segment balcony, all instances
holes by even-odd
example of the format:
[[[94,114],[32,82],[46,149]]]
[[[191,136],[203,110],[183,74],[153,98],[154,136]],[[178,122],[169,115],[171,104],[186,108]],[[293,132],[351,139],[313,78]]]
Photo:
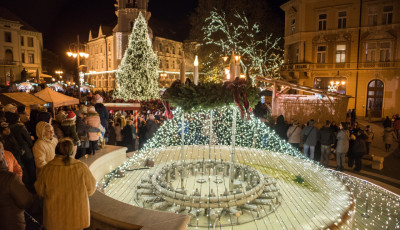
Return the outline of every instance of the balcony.
[[[0,59],[0,66],[13,66],[17,64],[17,63],[16,61],[12,61],[4,59]]]
[[[309,70],[310,68],[310,64],[286,64],[281,66],[281,71],[295,71],[300,70],[298,71],[303,70],[303,71],[305,70]]]
[[[329,70],[346,69],[353,70],[357,69],[357,63],[335,63],[331,64],[323,63],[318,63],[314,64],[286,64],[281,66],[281,71],[297,71],[318,70]],[[359,69],[381,69],[400,68],[400,62],[362,62],[364,63],[359,63]]]

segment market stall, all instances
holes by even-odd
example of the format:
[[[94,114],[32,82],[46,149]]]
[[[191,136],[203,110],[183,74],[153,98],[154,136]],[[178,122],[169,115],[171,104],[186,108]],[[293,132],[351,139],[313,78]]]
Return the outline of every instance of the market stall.
[[[29,107],[27,106],[36,105],[42,105],[47,104],[47,102],[31,94],[22,92],[17,92],[13,93],[4,93],[0,94],[0,98],[1,104],[5,105],[7,104],[14,103],[17,105],[23,105]]]
[[[35,94],[35,96],[49,103],[52,103],[53,108],[62,106],[66,106],[79,104],[79,100],[78,99],[73,97],[67,96],[63,94],[56,92],[49,88],[46,88],[42,90]]]

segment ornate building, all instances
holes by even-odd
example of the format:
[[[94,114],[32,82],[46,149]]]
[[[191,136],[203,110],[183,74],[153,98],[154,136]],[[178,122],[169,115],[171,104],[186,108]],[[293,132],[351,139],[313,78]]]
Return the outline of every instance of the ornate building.
[[[86,44],[86,52],[89,53],[89,57],[85,62],[88,73],[85,74],[85,81],[95,86],[95,90],[101,90],[108,91],[116,88],[115,81],[116,71],[122,59],[128,44],[129,39],[135,20],[141,11],[147,21],[151,18],[151,13],[147,11],[148,0],[117,0],[117,4],[115,4],[115,10],[118,20],[117,25],[113,28],[104,26],[100,26],[95,35],[91,30],[89,33],[89,38]],[[160,75],[160,87],[165,87],[171,84],[174,80],[179,79],[180,66],[183,56],[183,43],[165,38],[154,36],[152,31],[149,27],[149,33],[152,40],[153,48],[160,59],[160,65],[159,69]]]
[[[42,76],[42,58],[43,42],[42,33],[34,29],[34,28],[6,9],[0,7],[0,84],[5,85],[17,80],[21,79],[21,72],[24,68],[27,72],[27,77],[31,76],[35,77],[37,72]]]
[[[399,113],[400,101],[400,0],[340,0],[336,1],[322,0],[291,0],[280,7],[285,11],[285,63],[282,67],[281,74],[296,81],[300,84],[354,96],[350,100],[348,109],[356,109],[357,116],[383,117],[390,116],[394,113]]]

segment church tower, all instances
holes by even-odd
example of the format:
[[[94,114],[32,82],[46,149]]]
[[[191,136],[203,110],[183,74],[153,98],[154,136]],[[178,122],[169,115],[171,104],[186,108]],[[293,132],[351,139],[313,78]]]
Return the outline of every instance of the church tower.
[[[116,53],[115,57],[118,65],[123,57],[124,52],[127,47],[129,39],[129,34],[130,36],[135,21],[140,11],[145,18],[147,23],[151,16],[151,13],[147,11],[148,4],[149,0],[117,0],[117,2],[115,5],[115,13],[118,19],[117,25],[113,28],[114,40],[114,45]],[[152,39],[152,33],[149,27],[150,36]]]

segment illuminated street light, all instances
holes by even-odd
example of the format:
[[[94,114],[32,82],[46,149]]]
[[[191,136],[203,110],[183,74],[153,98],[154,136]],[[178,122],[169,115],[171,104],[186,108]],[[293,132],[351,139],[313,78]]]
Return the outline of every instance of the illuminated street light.
[[[80,79],[80,73],[79,75],[80,69],[80,58],[88,58],[89,56],[90,55],[84,52],[81,52],[80,48],[79,35],[77,35],[77,42],[70,45],[70,50],[72,46],[72,50],[68,51],[67,54],[70,57],[76,58],[77,60],[77,64],[78,84],[78,88],[79,102],[81,99],[81,90],[80,92],[81,81],[83,81],[83,79]]]

